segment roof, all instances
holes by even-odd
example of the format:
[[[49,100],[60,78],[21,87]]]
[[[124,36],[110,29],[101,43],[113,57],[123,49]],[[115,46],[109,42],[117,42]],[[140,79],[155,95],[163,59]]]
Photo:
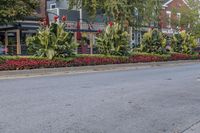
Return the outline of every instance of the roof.
[[[19,22],[15,22],[10,24],[4,25],[0,25],[0,31],[13,30],[17,29],[26,30],[35,30],[39,29],[40,25],[41,24],[37,21],[17,21]]]
[[[167,5],[169,4],[175,0],[163,0],[163,6],[165,7],[169,6]],[[186,1],[187,0],[181,0],[187,5],[188,5]]]

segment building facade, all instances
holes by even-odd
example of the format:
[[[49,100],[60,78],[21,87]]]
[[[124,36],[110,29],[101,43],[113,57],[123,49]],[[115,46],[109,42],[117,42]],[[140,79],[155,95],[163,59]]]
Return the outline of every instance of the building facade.
[[[177,30],[181,28],[182,27],[178,27],[178,25],[174,25],[172,21],[172,19],[177,19],[178,21],[181,17],[181,13],[178,13],[178,11],[175,15],[173,12],[174,8],[175,9],[177,10],[184,7],[185,8],[189,8],[189,6],[187,4],[186,0],[163,0],[162,7],[159,18],[160,21],[158,25],[151,25],[150,23],[150,27],[144,27],[137,31],[134,31],[132,35],[133,35],[132,40],[133,38],[133,47],[136,47],[140,45],[142,38],[143,34],[153,27],[159,28],[162,32],[166,34],[171,35],[177,32]]]
[[[189,6],[188,6],[186,1],[184,0],[169,0],[165,1],[165,2],[162,7],[160,19],[160,25],[162,32],[168,34],[172,34],[176,32],[178,28],[179,29],[182,28],[177,25],[173,24],[172,19],[174,20],[175,19],[178,21],[180,21],[181,15],[182,14],[178,12],[174,13],[173,12],[174,9],[179,10],[181,8],[189,8]]]
[[[105,25],[104,21],[104,17],[103,14],[97,14],[96,17],[91,19],[90,17],[84,9],[78,9],[74,8],[71,10],[69,10],[69,5],[68,0],[63,0],[57,1],[59,0],[47,0],[47,10],[50,22],[52,22],[55,20],[53,19],[55,15],[58,16],[61,22],[62,16],[67,16],[67,24],[69,29],[76,29],[77,27],[77,22],[80,21],[80,25],[81,29],[87,30],[89,29],[96,30],[103,29]]]

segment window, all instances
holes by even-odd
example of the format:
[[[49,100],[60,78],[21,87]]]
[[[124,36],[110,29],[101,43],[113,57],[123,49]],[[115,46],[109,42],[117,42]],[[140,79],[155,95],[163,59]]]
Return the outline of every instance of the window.
[[[56,8],[56,3],[52,4],[50,4],[50,9],[52,9]]]
[[[171,28],[171,11],[166,11],[167,17],[167,23],[168,21],[167,27],[170,28]]]

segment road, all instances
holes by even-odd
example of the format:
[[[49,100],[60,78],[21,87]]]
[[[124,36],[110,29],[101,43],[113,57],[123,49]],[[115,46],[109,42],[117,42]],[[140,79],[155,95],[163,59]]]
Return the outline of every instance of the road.
[[[186,133],[192,128],[199,125],[200,121],[200,64],[192,64],[181,66],[171,66],[151,68],[136,70],[129,70],[78,74],[29,78],[0,80],[0,133]]]

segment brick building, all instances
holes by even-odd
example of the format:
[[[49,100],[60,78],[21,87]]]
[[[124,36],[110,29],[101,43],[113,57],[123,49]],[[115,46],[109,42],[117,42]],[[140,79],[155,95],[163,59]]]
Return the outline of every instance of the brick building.
[[[177,26],[179,25],[177,25],[173,24],[172,20],[173,20],[177,19],[175,20],[179,21],[181,17],[181,13],[178,12],[174,13],[173,12],[174,9],[179,10],[177,9],[184,8],[189,8],[186,1],[184,0],[165,0],[165,1],[162,7],[160,19],[160,27],[163,33],[170,34],[174,34],[172,33],[176,32],[177,28],[181,28]]]
[[[133,32],[132,36],[133,42],[132,40],[133,46],[135,46],[140,45],[142,38],[143,34],[149,30],[150,28],[155,27],[159,27],[163,33],[170,35],[176,32],[178,27],[172,23],[172,19],[180,19],[181,15],[182,14],[177,12],[175,15],[173,12],[174,8],[175,9],[177,10],[184,7],[185,8],[189,8],[187,4],[186,0],[162,0],[162,8],[161,10],[159,20],[160,18],[159,26],[154,23],[149,25],[151,26],[149,28],[148,26],[143,28],[141,29],[143,30],[135,31]]]

